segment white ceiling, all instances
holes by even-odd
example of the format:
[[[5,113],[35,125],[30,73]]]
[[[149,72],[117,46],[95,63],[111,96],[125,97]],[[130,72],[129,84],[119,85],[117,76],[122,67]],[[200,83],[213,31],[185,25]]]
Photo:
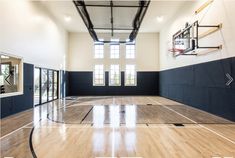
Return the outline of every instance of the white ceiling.
[[[176,14],[180,11],[180,9],[186,5],[190,5],[193,1],[189,0],[174,0],[170,1],[162,0],[154,1],[152,0],[145,16],[140,28],[139,32],[159,32],[164,25]],[[65,28],[67,30],[70,32],[88,32],[87,29],[75,7],[72,1],[68,0],[62,1],[57,1],[53,0],[55,1],[42,1],[42,3],[48,10]],[[98,23],[103,23],[108,19],[103,17],[105,16],[96,16],[98,17],[94,19]],[[121,9],[119,12],[121,18],[123,22],[127,21],[128,16],[123,15]],[[158,15],[163,17],[163,21],[158,23],[157,19]],[[67,23],[64,18],[66,16],[71,16],[71,20]],[[100,9],[100,13],[102,14],[105,12],[101,10]],[[133,11],[130,10],[131,15]],[[109,24],[109,19],[108,22]]]

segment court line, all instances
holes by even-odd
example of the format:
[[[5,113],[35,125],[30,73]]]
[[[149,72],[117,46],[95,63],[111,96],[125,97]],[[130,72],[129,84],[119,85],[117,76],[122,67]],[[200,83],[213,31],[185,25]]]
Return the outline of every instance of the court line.
[[[30,133],[29,142],[30,150],[33,157],[33,158],[37,158],[37,156],[34,149],[32,140],[33,134],[35,128],[33,127]]]
[[[91,108],[87,113],[82,119],[80,122],[81,125],[82,123],[86,118],[93,109],[93,105]]]
[[[19,128],[18,128],[15,130],[1,137],[0,140],[1,140],[10,135],[24,128],[32,123],[33,123],[33,121],[29,123]],[[32,128],[33,128],[33,127],[32,126]]]
[[[18,128],[15,130],[14,130],[11,132],[1,137],[0,140],[1,140],[10,135],[24,128],[27,128],[25,127],[35,122],[33,121],[31,121],[31,122]],[[69,104],[75,102],[77,100],[79,99],[77,99],[74,101],[67,104]],[[63,100],[64,99],[59,99],[55,101]],[[43,105],[39,105],[41,106],[45,105],[44,103]],[[42,120],[40,119],[38,122],[39,122]],[[34,109],[35,108],[31,109],[34,110]],[[46,104],[48,104],[47,102]],[[32,126],[32,128],[33,128],[33,127]]]
[[[235,144],[235,141],[232,140],[224,136],[209,128],[202,125],[191,119],[186,116],[185,116],[182,114],[168,107],[157,101],[156,101],[153,99],[149,97],[147,97],[147,98],[160,105],[167,109],[172,111],[185,118],[193,122],[199,126],[207,130],[220,137],[228,141],[233,144]]]

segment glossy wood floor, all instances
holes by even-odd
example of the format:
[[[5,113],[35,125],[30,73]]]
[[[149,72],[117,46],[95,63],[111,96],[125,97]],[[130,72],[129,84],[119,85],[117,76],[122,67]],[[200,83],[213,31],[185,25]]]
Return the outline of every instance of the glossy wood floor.
[[[102,97],[73,97],[66,100],[58,100],[35,108],[1,120],[1,157],[13,157],[26,158],[30,157],[47,158],[84,158],[107,157],[132,157],[153,158],[162,157],[166,158],[179,157],[193,158],[206,157],[235,157],[235,123],[225,119],[171,100],[160,97],[146,96],[114,96],[104,96]]]

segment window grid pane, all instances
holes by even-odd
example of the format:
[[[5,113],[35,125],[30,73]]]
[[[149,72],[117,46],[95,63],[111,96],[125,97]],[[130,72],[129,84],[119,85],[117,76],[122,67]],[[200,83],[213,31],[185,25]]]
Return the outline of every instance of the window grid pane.
[[[131,44],[133,45],[128,44],[130,45],[126,45],[126,58],[129,59],[134,59],[135,57],[135,45]]]
[[[104,85],[105,81],[104,83],[104,66],[102,65],[95,65],[93,78],[94,80],[94,85]]]
[[[110,58],[115,58],[115,59],[119,58],[119,45],[110,45]]]
[[[120,70],[119,65],[111,65],[110,68],[110,81],[109,85],[118,86],[120,86]]]
[[[104,45],[102,44],[96,44],[95,47],[95,58],[104,58]]]
[[[128,86],[135,86],[136,84],[136,74],[135,65],[126,65],[125,78],[125,85]]]

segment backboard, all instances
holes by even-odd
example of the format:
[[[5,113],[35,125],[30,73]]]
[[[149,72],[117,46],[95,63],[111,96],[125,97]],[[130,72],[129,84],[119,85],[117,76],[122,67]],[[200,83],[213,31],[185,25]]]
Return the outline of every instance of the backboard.
[[[174,56],[181,55],[179,54],[184,54],[192,51],[195,50],[195,46],[197,41],[197,23],[192,23],[194,24],[190,25],[187,23],[185,24],[185,28],[180,30],[173,35],[172,38],[172,49],[170,51],[174,53]]]

